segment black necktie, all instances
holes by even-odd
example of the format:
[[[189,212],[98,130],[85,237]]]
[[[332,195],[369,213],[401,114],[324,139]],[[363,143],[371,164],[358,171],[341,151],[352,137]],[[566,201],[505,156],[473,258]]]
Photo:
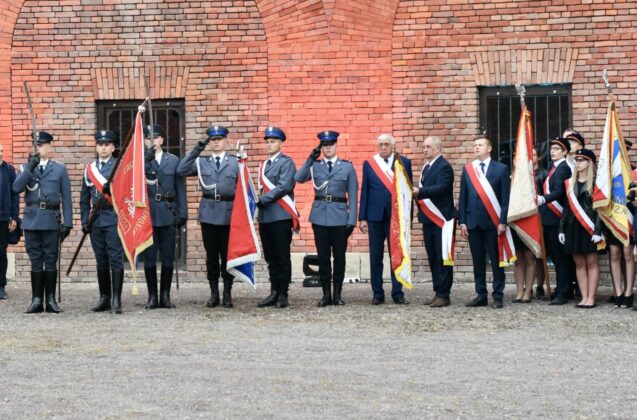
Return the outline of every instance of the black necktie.
[[[271,160],[269,158],[266,163],[266,166],[264,167],[268,168],[271,164]]]
[[[39,171],[40,175],[43,175],[44,170],[44,166],[42,165],[39,166]]]
[[[331,173],[332,169],[332,167],[333,163],[330,161],[327,162],[328,166],[328,173]]]
[[[220,167],[220,157],[216,156],[218,157],[215,157],[216,161],[216,166],[218,170]]]
[[[103,168],[105,164],[105,163],[104,161],[100,161],[100,170],[103,169]]]
[[[429,170],[430,166],[430,164],[426,164],[424,168],[424,173],[425,173]]]
[[[384,162],[387,164],[389,164],[389,162],[387,158],[384,158]]]
[[[482,173],[485,174],[485,163],[483,162],[480,163]]]

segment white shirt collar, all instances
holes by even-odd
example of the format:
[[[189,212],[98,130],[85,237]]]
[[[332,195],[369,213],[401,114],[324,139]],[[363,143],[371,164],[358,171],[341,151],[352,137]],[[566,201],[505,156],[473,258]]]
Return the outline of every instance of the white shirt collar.
[[[103,162],[105,165],[110,159],[110,157],[104,160],[98,158],[98,162],[101,163]]]
[[[338,159],[337,156],[334,156],[334,157],[330,159],[324,158],[325,163],[327,164],[327,162],[332,162],[333,166],[335,164]]]
[[[225,155],[225,151],[221,152],[223,153],[216,155],[218,154],[212,153],[211,156],[212,160],[216,160],[216,159],[218,156],[221,162],[224,159]]]
[[[431,167],[437,159],[441,157],[442,156],[441,154],[437,156],[432,160],[430,161],[425,163],[427,166],[427,164]]]
[[[281,152],[277,152],[276,154],[272,156],[267,159],[268,160],[271,162],[274,162],[281,154]]]
[[[49,159],[45,160],[40,160],[40,162],[38,166],[40,166],[44,168],[48,164],[49,160]]]
[[[567,159],[564,158],[562,158],[557,161],[553,162],[555,167],[556,167],[564,161]]]
[[[157,151],[155,156],[155,160],[159,163],[161,162],[161,159],[163,155],[163,151],[161,149]]]

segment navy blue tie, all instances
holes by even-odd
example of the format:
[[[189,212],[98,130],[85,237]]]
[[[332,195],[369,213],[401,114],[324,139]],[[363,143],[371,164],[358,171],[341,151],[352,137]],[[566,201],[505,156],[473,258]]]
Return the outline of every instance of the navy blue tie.
[[[485,163],[483,162],[480,163],[482,173],[485,174],[485,169],[484,171],[485,165]]]
[[[332,167],[333,163],[330,161],[327,162],[328,166],[328,173],[331,173],[332,169]]]

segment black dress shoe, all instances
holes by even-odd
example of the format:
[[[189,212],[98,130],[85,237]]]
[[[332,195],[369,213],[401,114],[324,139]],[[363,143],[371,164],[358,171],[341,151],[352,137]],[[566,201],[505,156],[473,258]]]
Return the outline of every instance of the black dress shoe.
[[[394,299],[393,300],[395,304],[398,304],[403,305],[407,305],[410,303],[403,297],[399,297]]]
[[[323,296],[323,297],[317,304],[318,307],[324,307],[332,305],[332,300],[330,296]]]
[[[371,301],[371,305],[379,305],[384,304],[384,299],[376,298],[374,297]]]
[[[275,306],[276,303],[278,299],[278,292],[274,291],[272,291],[269,296],[257,304],[257,307],[261,308],[266,307]]]
[[[556,296],[551,300],[549,304],[552,305],[563,305],[568,303],[568,300],[560,296]]]
[[[545,292],[543,288],[539,287],[536,287],[536,299],[544,300],[546,296],[545,297]]]
[[[621,307],[623,305],[624,299],[625,298],[624,295],[617,296],[615,303],[617,307]]]
[[[630,296],[624,296],[621,307],[624,308],[629,308],[633,307],[634,301],[634,294]]]
[[[3,300],[8,298],[4,287],[0,287],[0,300]]]
[[[332,303],[334,306],[338,306],[345,305],[345,303],[340,296],[340,295],[336,296],[335,296],[332,302]]]
[[[279,295],[275,305],[276,308],[285,308],[290,305],[289,304],[288,301],[288,297],[287,293],[279,293]]]
[[[478,307],[487,306],[488,304],[488,300],[486,296],[477,296],[471,301],[469,302],[464,306],[469,307]]]
[[[595,304],[591,304],[593,305],[583,305],[580,307],[587,309],[591,309],[596,307],[597,305]]]
[[[491,303],[491,308],[496,309],[504,308],[503,307],[503,299],[499,298],[500,299],[494,298],[492,305]]]

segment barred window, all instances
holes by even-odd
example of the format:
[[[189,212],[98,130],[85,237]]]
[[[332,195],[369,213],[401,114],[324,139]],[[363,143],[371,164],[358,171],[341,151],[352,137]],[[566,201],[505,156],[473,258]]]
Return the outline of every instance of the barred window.
[[[479,87],[480,105],[480,121],[481,131],[491,138],[493,142],[492,158],[497,160],[511,167],[513,151],[514,153],[521,108],[520,99],[514,86],[501,86],[497,87]],[[572,106],[571,93],[572,89],[570,84],[557,84],[553,85],[535,85],[525,86],[526,92],[525,102],[532,115],[534,138],[535,144],[540,148],[542,156],[541,166],[547,167],[550,158],[549,153],[548,141],[561,135],[564,130],[572,126]]]

